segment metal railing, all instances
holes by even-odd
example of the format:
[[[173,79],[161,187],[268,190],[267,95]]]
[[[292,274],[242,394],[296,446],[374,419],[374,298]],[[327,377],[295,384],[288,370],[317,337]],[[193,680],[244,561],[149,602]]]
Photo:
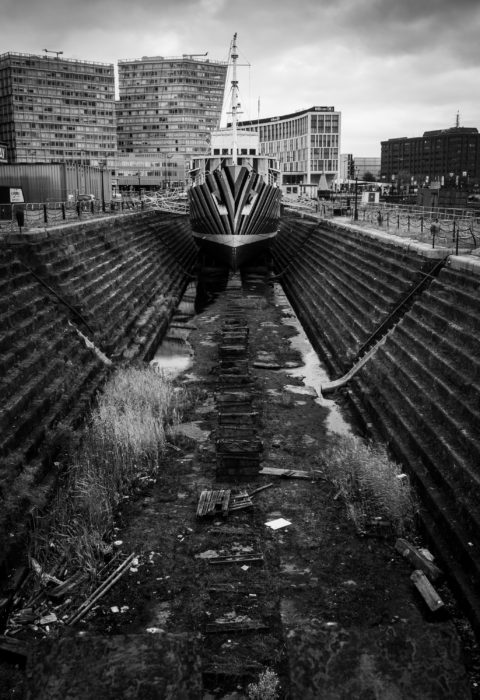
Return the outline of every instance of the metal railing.
[[[378,203],[358,204],[357,209],[358,219],[355,219],[354,198],[350,198],[349,205],[339,200],[321,200],[315,205],[310,205],[306,202],[292,201],[284,199],[284,203],[287,208],[312,212],[316,211],[321,218],[334,220],[341,217],[358,226],[377,230],[411,240],[430,244],[434,247],[455,249],[455,253],[469,251],[480,245],[480,212],[476,210],[445,208],[429,208],[412,205]]]
[[[175,213],[187,213],[186,201],[172,195],[166,195],[162,197],[142,199],[138,198],[125,198],[120,201],[103,202],[97,201],[65,202],[27,203],[19,205],[7,205],[9,214],[3,214],[4,218],[0,218],[0,235],[24,230],[45,229],[68,223],[106,217],[123,213],[153,209]]]
[[[398,205],[385,203],[361,205],[358,209],[358,219],[355,223],[360,225],[365,224],[390,233],[421,242],[431,243],[433,247],[454,247],[457,254],[459,249],[470,250],[477,247],[480,237],[480,219],[478,212],[461,209],[434,208],[427,208],[411,205]]]

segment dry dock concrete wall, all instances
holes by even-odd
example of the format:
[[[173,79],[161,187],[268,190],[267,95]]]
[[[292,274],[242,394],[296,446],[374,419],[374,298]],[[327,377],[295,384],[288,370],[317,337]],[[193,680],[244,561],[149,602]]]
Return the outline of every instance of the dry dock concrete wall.
[[[5,563],[8,554],[20,540],[29,512],[43,502],[55,479],[55,455],[62,446],[62,436],[80,421],[98,388],[115,363],[134,359],[149,360],[162,337],[196,262],[196,248],[191,238],[188,218],[145,211],[13,236],[0,241],[0,541],[0,565]]]
[[[349,383],[343,397],[356,412],[367,435],[380,437],[413,475],[422,499],[422,521],[478,628],[480,609],[476,587],[480,574],[480,354],[480,256],[451,256],[446,258],[445,265],[406,309],[381,346]],[[347,371],[363,343],[439,258],[448,255],[447,251],[348,226],[297,218],[285,218],[273,250],[275,268],[315,347],[336,379]]]

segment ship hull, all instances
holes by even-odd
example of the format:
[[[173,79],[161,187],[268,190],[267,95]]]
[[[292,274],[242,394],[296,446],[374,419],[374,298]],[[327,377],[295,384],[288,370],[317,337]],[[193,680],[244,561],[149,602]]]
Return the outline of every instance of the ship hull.
[[[206,174],[204,183],[192,186],[189,191],[190,217],[193,236],[199,248],[222,264],[236,269],[266,252],[272,239],[276,235],[280,214],[281,191],[276,186],[265,183],[259,175],[246,167],[230,165]]]

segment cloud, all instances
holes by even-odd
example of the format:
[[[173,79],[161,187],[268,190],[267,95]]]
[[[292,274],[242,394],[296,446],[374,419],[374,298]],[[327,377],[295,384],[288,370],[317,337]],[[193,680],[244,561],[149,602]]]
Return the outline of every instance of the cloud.
[[[258,96],[261,100],[261,117],[293,112],[314,105],[333,105],[343,113],[343,146],[360,155],[379,154],[381,140],[402,135],[417,135],[425,130],[450,126],[458,109],[465,125],[477,126],[478,102],[476,87],[480,65],[480,3],[476,0],[306,0],[292,4],[291,0],[161,0],[115,0],[48,0],[41,4],[23,0],[4,0],[2,11],[3,50],[38,54],[45,48],[64,51],[64,56],[106,62],[142,56],[209,52],[209,59],[226,60],[233,33],[238,32],[240,62],[253,65],[241,69],[240,82],[245,118],[256,118]]]

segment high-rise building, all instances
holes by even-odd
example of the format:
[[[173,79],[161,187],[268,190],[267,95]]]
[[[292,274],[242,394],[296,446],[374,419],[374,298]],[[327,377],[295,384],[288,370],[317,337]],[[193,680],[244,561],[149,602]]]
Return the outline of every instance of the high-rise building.
[[[261,153],[270,156],[278,161],[281,178],[281,184],[287,192],[293,188],[331,188],[334,181],[338,178],[341,130],[341,113],[335,110],[333,106],[316,106],[294,113],[270,118],[239,122],[239,128],[258,131],[260,140]]]
[[[63,58],[58,51],[57,56],[10,53],[0,54],[0,141],[6,142],[8,162],[80,163],[87,165],[98,165],[116,153],[115,96],[114,65],[108,64]]]
[[[208,148],[208,136],[210,131],[218,127],[221,115],[227,67],[226,63],[186,55],[176,58],[148,57],[118,61],[120,100],[117,105],[118,154],[151,154],[156,152],[170,155],[179,154],[190,156],[204,153]]]

